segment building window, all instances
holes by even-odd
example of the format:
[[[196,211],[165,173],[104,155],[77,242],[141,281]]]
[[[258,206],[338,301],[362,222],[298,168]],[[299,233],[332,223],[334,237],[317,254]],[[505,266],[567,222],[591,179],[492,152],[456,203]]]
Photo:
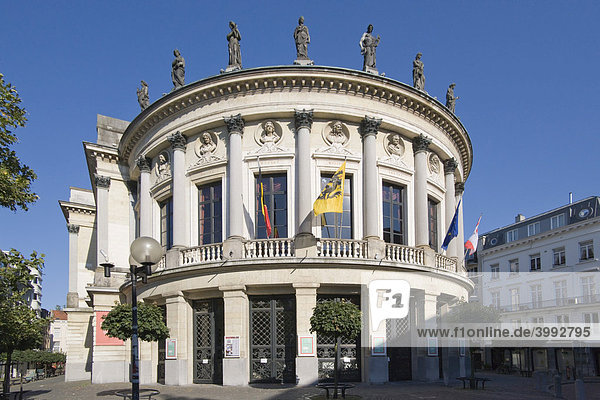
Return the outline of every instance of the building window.
[[[542,285],[540,284],[535,284],[530,286],[531,300],[533,309],[542,307]]]
[[[405,244],[404,225],[404,208],[403,204],[404,188],[389,183],[383,182],[382,189],[383,211],[383,238],[386,243]]]
[[[596,293],[595,284],[594,280],[592,276],[587,277],[582,277],[581,280],[583,300],[586,304],[587,303],[595,302],[596,298]]]
[[[540,223],[538,222],[534,222],[536,223],[529,224],[528,227],[528,236],[532,236],[540,233]]]
[[[344,183],[343,213],[325,213],[321,214],[321,230],[322,238],[332,238],[353,239],[352,220],[352,176],[346,173]],[[321,189],[325,188],[325,187],[332,177],[329,175],[321,175]]]
[[[587,241],[585,242],[579,243],[580,249],[580,259],[581,261],[593,259],[594,257],[593,246],[593,242],[591,241]]]
[[[161,244],[164,250],[169,250],[173,245],[173,201],[172,197],[160,203],[160,224],[161,240]]]
[[[491,297],[492,301],[491,302],[491,306],[497,309],[500,309],[500,293],[498,292],[491,292]]]
[[[519,289],[517,288],[510,289],[511,309],[513,311],[518,311],[519,307],[520,300]]]
[[[203,185],[198,187],[198,245],[205,245],[214,243],[218,243],[222,241],[222,183],[219,181],[214,183]]]
[[[567,284],[566,280],[562,280],[560,281],[555,281],[554,283],[554,287],[556,303],[557,306],[561,306],[566,304],[567,296]]]
[[[267,207],[271,229],[271,238],[288,238],[287,221],[287,178],[286,174],[278,174],[276,175],[268,175],[262,176],[264,199],[264,203]],[[255,235],[256,239],[263,239],[267,238],[267,231],[261,207],[261,198],[260,181],[258,177],[256,179],[256,216],[255,214],[256,228]]]
[[[568,324],[569,322],[569,316],[567,315],[558,315],[557,314],[556,319],[557,324]]]
[[[553,216],[550,221],[551,223],[551,229],[555,229],[561,227],[565,225],[565,214],[558,214],[560,215]]]
[[[491,279],[496,280],[494,279],[499,279],[499,275],[500,269],[499,264],[495,264],[490,266],[491,272]]]
[[[506,234],[506,242],[508,243],[514,241],[516,241],[518,238],[518,234],[517,229],[513,229],[515,230],[508,231]]]
[[[436,251],[438,251],[438,203],[431,199],[428,199],[428,223],[429,239],[429,243],[430,247]]]
[[[519,272],[519,263],[518,259],[512,259],[514,260],[509,260],[509,271],[511,275],[520,273]]]
[[[537,271],[541,270],[541,258],[540,254],[533,254],[535,255],[530,255],[530,270],[533,271]]]
[[[544,321],[543,317],[533,317],[532,319],[532,323],[537,324],[543,324],[544,322]]]
[[[565,248],[560,248],[558,249],[553,249],[553,266],[560,266],[565,264],[566,262]]]
[[[594,324],[598,324],[599,322],[599,316],[598,312],[591,312],[589,313],[584,313],[583,316],[584,323],[589,324],[593,323]]]

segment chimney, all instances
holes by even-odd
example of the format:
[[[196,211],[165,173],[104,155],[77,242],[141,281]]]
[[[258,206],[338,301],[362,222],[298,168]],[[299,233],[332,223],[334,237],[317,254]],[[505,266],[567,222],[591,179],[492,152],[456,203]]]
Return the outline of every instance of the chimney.
[[[521,222],[522,221],[526,219],[525,216],[519,213],[515,218],[515,223]]]
[[[572,204],[573,202],[573,194],[571,191],[569,194],[569,204]]]

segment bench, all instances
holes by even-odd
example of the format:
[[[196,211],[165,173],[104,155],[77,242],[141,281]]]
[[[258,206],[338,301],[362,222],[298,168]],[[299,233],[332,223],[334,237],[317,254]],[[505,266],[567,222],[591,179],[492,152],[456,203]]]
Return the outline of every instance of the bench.
[[[475,378],[467,377],[460,377],[455,379],[462,381],[463,385],[463,389],[466,389],[466,382],[469,381],[469,388],[475,388],[476,390],[479,389],[479,383],[481,383],[481,389],[484,390],[485,388],[485,382],[487,382],[491,380],[488,378],[483,378],[473,377]]]
[[[145,399],[152,400],[152,396],[156,396],[157,395],[161,392],[155,389],[140,389],[139,391],[139,395],[140,399],[144,398]],[[124,399],[132,399],[132,391],[133,390],[130,389],[126,390],[121,390],[117,391],[114,393],[115,395],[123,398]]]
[[[317,388],[324,389],[326,390],[326,398],[330,398],[329,394],[329,390],[333,390],[335,393],[335,383],[321,383],[316,385]],[[338,383],[337,387],[339,391],[340,389],[343,397],[341,398],[345,398],[345,392],[347,389],[354,388],[355,386],[351,384],[343,383]]]

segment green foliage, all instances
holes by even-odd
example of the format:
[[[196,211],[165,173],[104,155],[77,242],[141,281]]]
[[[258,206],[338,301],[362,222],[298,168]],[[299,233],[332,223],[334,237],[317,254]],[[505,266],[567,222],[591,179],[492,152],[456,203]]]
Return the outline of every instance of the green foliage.
[[[66,355],[63,353],[47,351],[37,350],[30,350],[18,351],[18,350],[13,352],[12,359],[13,362],[32,362],[48,364],[55,363],[62,363],[66,362]],[[7,356],[3,354],[1,359],[5,360]]]
[[[446,318],[446,322],[461,323],[495,323],[500,321],[500,313],[496,308],[489,306],[485,306],[478,302],[467,302],[461,299],[449,312]]]
[[[37,177],[34,171],[26,165],[22,164],[20,160],[10,146],[16,143],[18,139],[12,131],[18,127],[24,127],[26,122],[26,110],[20,107],[21,100],[16,89],[10,83],[6,83],[2,74],[0,74],[0,206],[8,208],[14,212],[18,208],[28,210],[28,204],[35,202],[39,197],[31,191],[31,184]]]
[[[349,302],[343,301],[339,302],[333,301],[326,301],[316,305],[314,309],[313,314],[310,320],[311,327],[310,332],[315,332],[325,335],[333,335],[335,338],[340,337],[354,338],[360,333],[361,327],[361,312],[357,306]]]
[[[161,309],[156,305],[145,303],[138,303],[138,335],[141,340],[149,342],[163,340],[169,337],[169,330],[164,322]],[[124,340],[130,339],[132,335],[132,309],[130,304],[121,304],[113,308],[104,318],[102,325],[102,329],[106,331],[108,336]]]

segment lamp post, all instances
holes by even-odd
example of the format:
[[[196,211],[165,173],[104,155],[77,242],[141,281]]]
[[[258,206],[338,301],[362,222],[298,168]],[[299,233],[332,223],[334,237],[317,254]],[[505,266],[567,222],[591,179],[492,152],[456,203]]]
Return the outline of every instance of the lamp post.
[[[139,355],[138,332],[137,297],[137,289],[136,285],[139,277],[145,284],[147,277],[155,271],[156,265],[160,260],[162,256],[162,250],[161,246],[155,239],[148,237],[139,237],[133,241],[130,247],[130,256],[129,260],[130,268],[131,286],[132,308],[132,326],[131,349],[132,369],[131,367],[132,400],[139,400]],[[102,264],[105,277],[110,277],[111,273],[110,269],[115,265],[107,262]]]

